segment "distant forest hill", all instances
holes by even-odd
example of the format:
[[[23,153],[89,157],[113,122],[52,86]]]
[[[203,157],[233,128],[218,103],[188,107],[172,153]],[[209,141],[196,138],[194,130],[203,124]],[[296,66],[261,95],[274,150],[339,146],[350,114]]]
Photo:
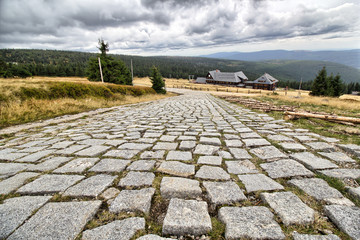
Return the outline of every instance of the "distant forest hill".
[[[168,78],[183,78],[187,79],[190,74],[196,77],[205,77],[208,71],[218,69],[224,72],[228,72],[243,71],[250,80],[254,80],[266,72],[280,80],[279,86],[288,86],[296,88],[300,80],[304,82],[313,80],[321,68],[325,66],[328,73],[340,74],[344,83],[360,83],[360,70],[355,68],[333,62],[319,61],[285,60],[273,60],[256,62],[232,60],[216,59],[200,57],[179,57],[161,56],[147,57],[123,55],[109,55],[124,61],[127,66],[130,66],[130,60],[133,59],[134,75],[140,77],[149,76],[151,66],[158,67],[163,77]],[[33,76],[85,76],[88,61],[90,57],[96,57],[98,54],[92,53],[67,51],[49,50],[4,49],[0,49],[0,62],[14,65],[26,68]]]
[[[206,55],[200,57],[216,58],[232,60],[253,61],[276,60],[307,60],[326,61],[338,63],[360,69],[360,49],[352,49],[354,50],[334,51],[307,51],[301,50],[297,51],[277,50],[272,50],[253,52],[222,52]]]

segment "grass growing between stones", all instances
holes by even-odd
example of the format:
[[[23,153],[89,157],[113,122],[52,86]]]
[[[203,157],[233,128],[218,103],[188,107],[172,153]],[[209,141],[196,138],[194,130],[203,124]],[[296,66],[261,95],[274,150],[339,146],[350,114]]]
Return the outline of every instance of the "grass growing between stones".
[[[0,194],[0,203],[1,205],[4,201],[5,200],[10,198],[19,197],[22,195],[18,193],[10,193],[8,194]]]
[[[213,217],[211,219],[212,226],[212,230],[208,235],[212,238],[210,239],[225,240],[225,224],[218,220],[217,218]]]

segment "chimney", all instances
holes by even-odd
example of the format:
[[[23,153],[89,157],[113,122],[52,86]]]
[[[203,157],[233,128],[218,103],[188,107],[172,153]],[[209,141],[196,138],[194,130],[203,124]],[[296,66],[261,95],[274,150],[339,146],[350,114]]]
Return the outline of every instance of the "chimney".
[[[219,72],[218,68],[217,70],[216,68],[216,72]]]

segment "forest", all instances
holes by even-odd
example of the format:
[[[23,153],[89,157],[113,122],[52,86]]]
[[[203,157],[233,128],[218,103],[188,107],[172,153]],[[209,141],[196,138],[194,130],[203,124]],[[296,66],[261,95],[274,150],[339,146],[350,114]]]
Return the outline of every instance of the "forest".
[[[274,60],[259,62],[252,62],[232,60],[215,59],[199,57],[183,57],[161,56],[148,57],[108,54],[116,59],[121,59],[129,67],[132,58],[134,69],[134,76],[143,77],[149,76],[151,67],[156,66],[160,71],[163,77],[168,78],[187,78],[193,74],[195,78],[205,76],[209,70],[218,69],[224,72],[228,72],[243,71],[250,80],[254,80],[266,72],[280,80],[277,87],[286,87],[298,89],[301,81],[301,89],[310,90],[313,80],[320,69],[325,65],[329,73],[340,74],[343,82],[343,93],[350,93],[353,91],[360,91],[360,70],[336,63],[319,61],[279,60]],[[52,50],[14,49],[0,49],[0,77],[11,77],[16,76],[20,77],[39,76],[77,76],[82,77],[86,76],[86,70],[88,66],[88,62],[91,57],[98,56],[94,53]]]

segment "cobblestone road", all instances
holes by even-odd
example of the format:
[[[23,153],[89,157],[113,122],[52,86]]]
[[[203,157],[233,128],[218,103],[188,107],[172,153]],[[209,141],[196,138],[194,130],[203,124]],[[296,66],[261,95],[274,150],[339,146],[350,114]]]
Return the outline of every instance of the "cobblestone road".
[[[76,120],[17,133],[15,136],[0,140],[0,193],[3,200],[0,206],[0,239],[164,239],[184,236],[202,239],[221,239],[221,234],[228,239],[339,239],[348,235],[353,239],[360,239],[360,208],[354,204],[359,197],[360,189],[354,179],[360,178],[359,160],[360,146],[339,144],[337,139],[323,137],[303,129],[295,129],[291,124],[226,102],[202,93],[183,90],[184,95],[149,103],[118,107],[112,111]],[[348,195],[330,186],[326,176],[342,179],[350,186]]]

